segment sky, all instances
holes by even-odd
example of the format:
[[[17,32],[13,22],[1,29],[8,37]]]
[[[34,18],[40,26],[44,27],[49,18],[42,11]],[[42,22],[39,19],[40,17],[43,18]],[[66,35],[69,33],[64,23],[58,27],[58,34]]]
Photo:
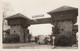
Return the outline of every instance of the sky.
[[[78,8],[79,9],[80,9],[79,2],[80,4],[80,1],[78,0],[2,0],[2,4],[7,3],[10,5],[11,9],[10,12],[9,10],[7,15],[9,16],[17,13],[21,13],[30,18],[33,19],[32,16],[39,15],[45,14],[44,15],[43,19],[44,18],[46,18],[50,17],[50,15],[46,13],[48,12],[55,9],[65,5]],[[32,25],[29,27],[30,33],[31,33],[35,36],[36,35],[43,34],[48,35],[46,34],[51,34],[52,32],[52,27],[54,27],[50,24],[38,24],[40,25],[35,24],[37,25]],[[77,24],[79,24],[79,21],[80,19],[78,15],[78,20]],[[36,19],[36,18],[35,17],[35,19]],[[80,12],[80,11],[79,11],[79,12]]]

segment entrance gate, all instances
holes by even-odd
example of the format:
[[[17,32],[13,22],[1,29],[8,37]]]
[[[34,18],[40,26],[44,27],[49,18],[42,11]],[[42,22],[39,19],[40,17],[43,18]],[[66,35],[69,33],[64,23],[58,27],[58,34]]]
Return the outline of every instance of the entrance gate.
[[[19,13],[15,15],[13,15],[9,17],[6,18],[7,21],[8,19],[8,24],[10,27],[10,34],[14,34],[15,31],[17,35],[18,34],[20,37],[20,42],[25,42],[28,40],[26,40],[28,33],[29,35],[29,30],[27,29],[29,25],[30,26],[32,24],[37,24],[50,23],[53,25],[54,25],[54,27],[52,31],[53,32],[54,31],[55,36],[59,34],[61,34],[65,32],[74,32],[73,29],[75,26],[74,24],[77,22],[78,10],[79,9],[67,6],[63,6],[59,8],[49,12],[47,13],[51,15],[51,18],[35,19],[37,20],[35,21],[30,19],[23,15]],[[24,34],[26,34],[25,36],[25,40],[24,38]],[[75,32],[75,34],[76,34],[76,33]],[[74,37],[75,37],[75,36],[74,35]]]

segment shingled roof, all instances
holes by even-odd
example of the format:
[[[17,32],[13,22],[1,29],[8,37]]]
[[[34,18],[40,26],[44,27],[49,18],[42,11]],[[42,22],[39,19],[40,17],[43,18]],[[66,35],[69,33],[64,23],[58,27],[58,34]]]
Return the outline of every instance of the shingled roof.
[[[17,13],[17,14],[10,16],[4,19],[8,19],[17,18],[22,18],[31,20],[29,18],[20,13]]]
[[[48,15],[50,13],[63,11],[72,10],[79,9],[77,8],[76,8],[68,6],[63,6],[61,7],[60,7],[56,9],[49,12],[48,11]]]

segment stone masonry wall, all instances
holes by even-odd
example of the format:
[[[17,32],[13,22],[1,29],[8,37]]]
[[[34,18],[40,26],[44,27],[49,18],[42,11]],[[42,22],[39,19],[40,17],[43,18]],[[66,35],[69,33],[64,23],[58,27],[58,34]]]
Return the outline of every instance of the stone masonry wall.
[[[66,31],[72,32],[73,25],[72,20],[64,20],[62,21],[63,20],[55,22],[54,21],[54,26],[57,26],[59,28],[60,34]]]
[[[19,35],[20,37],[20,42],[24,42],[24,32],[23,28],[19,25],[13,25],[15,26],[11,26],[10,29],[10,34],[15,34],[15,33]],[[15,31],[15,32],[14,33],[14,31]]]

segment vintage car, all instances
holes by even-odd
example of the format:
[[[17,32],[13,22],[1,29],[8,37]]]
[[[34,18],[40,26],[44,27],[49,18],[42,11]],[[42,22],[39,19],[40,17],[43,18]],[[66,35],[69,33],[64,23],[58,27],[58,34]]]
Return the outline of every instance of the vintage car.
[[[41,35],[37,38],[39,38],[38,42],[36,43],[41,44],[49,43],[50,39],[50,36],[45,36]]]

